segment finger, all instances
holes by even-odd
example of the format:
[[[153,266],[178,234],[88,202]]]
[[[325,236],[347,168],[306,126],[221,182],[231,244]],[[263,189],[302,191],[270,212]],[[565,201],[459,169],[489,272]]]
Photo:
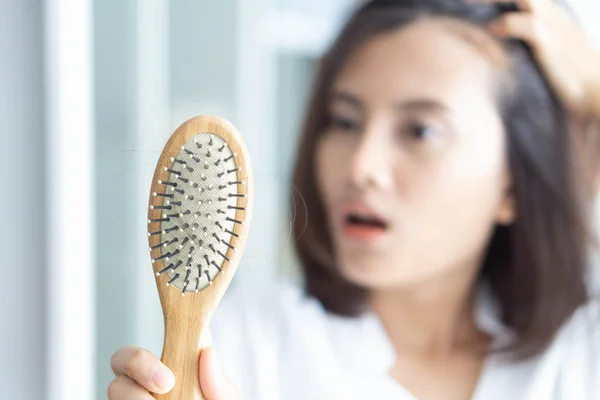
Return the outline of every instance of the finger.
[[[146,390],[129,378],[123,375],[120,375],[115,378],[108,387],[108,400],[155,400]]]
[[[111,367],[116,376],[125,375],[149,391],[162,394],[171,390],[175,382],[175,378],[172,372],[155,356],[146,350],[140,348],[125,346],[115,353],[111,359]]]
[[[224,377],[221,371],[217,357],[213,348],[211,347],[206,347],[201,353],[199,363],[199,379],[202,392],[206,400],[232,400],[241,399],[241,397],[228,379]]]
[[[521,14],[506,14],[493,21],[489,26],[490,31],[498,36],[523,40],[527,42],[531,45],[535,45],[541,34],[541,27],[537,19],[531,15]]]

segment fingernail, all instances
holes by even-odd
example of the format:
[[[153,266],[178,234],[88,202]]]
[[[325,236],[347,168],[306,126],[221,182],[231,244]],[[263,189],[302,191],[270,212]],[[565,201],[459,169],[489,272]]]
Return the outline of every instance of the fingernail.
[[[161,389],[167,389],[171,388],[174,384],[175,378],[171,371],[162,367],[155,370],[152,374],[152,381]]]

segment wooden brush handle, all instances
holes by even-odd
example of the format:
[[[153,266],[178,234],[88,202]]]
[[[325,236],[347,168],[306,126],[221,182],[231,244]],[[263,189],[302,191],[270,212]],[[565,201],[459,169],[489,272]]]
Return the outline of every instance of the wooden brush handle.
[[[199,358],[201,350],[207,346],[207,342],[206,337],[202,337],[204,323],[198,318],[192,318],[169,322],[166,318],[165,320],[165,332],[163,349],[161,360],[167,367],[171,369],[175,376],[175,385],[171,392],[164,394],[155,394],[154,398],[158,400],[204,400],[199,383]]]

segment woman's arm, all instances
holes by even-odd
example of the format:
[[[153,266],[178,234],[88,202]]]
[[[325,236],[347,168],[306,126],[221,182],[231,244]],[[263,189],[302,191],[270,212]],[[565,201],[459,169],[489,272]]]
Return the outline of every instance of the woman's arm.
[[[595,196],[600,189],[600,52],[595,49],[590,40],[566,12],[553,0],[514,0],[521,11],[505,14],[489,26],[491,32],[503,38],[515,38],[527,42],[557,95],[571,115],[575,144],[580,155],[582,172],[591,183],[591,195]],[[502,3],[508,0],[472,0],[484,3]]]
[[[520,9],[519,12],[507,13],[492,23],[489,28],[491,32],[501,37],[521,39],[529,44],[536,58],[563,104],[574,117],[587,119],[591,117],[600,119],[600,53],[594,47],[589,39],[571,17],[554,0],[515,0]],[[508,0],[471,0],[486,3],[504,3]]]

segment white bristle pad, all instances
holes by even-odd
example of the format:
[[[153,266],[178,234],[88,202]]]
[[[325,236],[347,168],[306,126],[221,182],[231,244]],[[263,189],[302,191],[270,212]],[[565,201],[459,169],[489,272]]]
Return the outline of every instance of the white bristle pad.
[[[161,218],[167,219],[160,222],[160,257],[158,248],[153,251],[153,258],[162,260],[162,267],[156,274],[167,274],[169,284],[187,293],[199,291],[210,285],[223,268],[227,258],[232,258],[232,233],[238,221],[244,222],[236,217],[237,213],[239,188],[246,182],[240,184],[238,178],[238,168],[235,162],[236,156],[221,137],[207,133],[199,133],[188,140],[179,150],[177,156],[173,158],[168,169],[170,178],[159,185],[163,193],[174,196],[168,197],[156,196],[162,200],[161,205],[170,209],[161,208]]]

